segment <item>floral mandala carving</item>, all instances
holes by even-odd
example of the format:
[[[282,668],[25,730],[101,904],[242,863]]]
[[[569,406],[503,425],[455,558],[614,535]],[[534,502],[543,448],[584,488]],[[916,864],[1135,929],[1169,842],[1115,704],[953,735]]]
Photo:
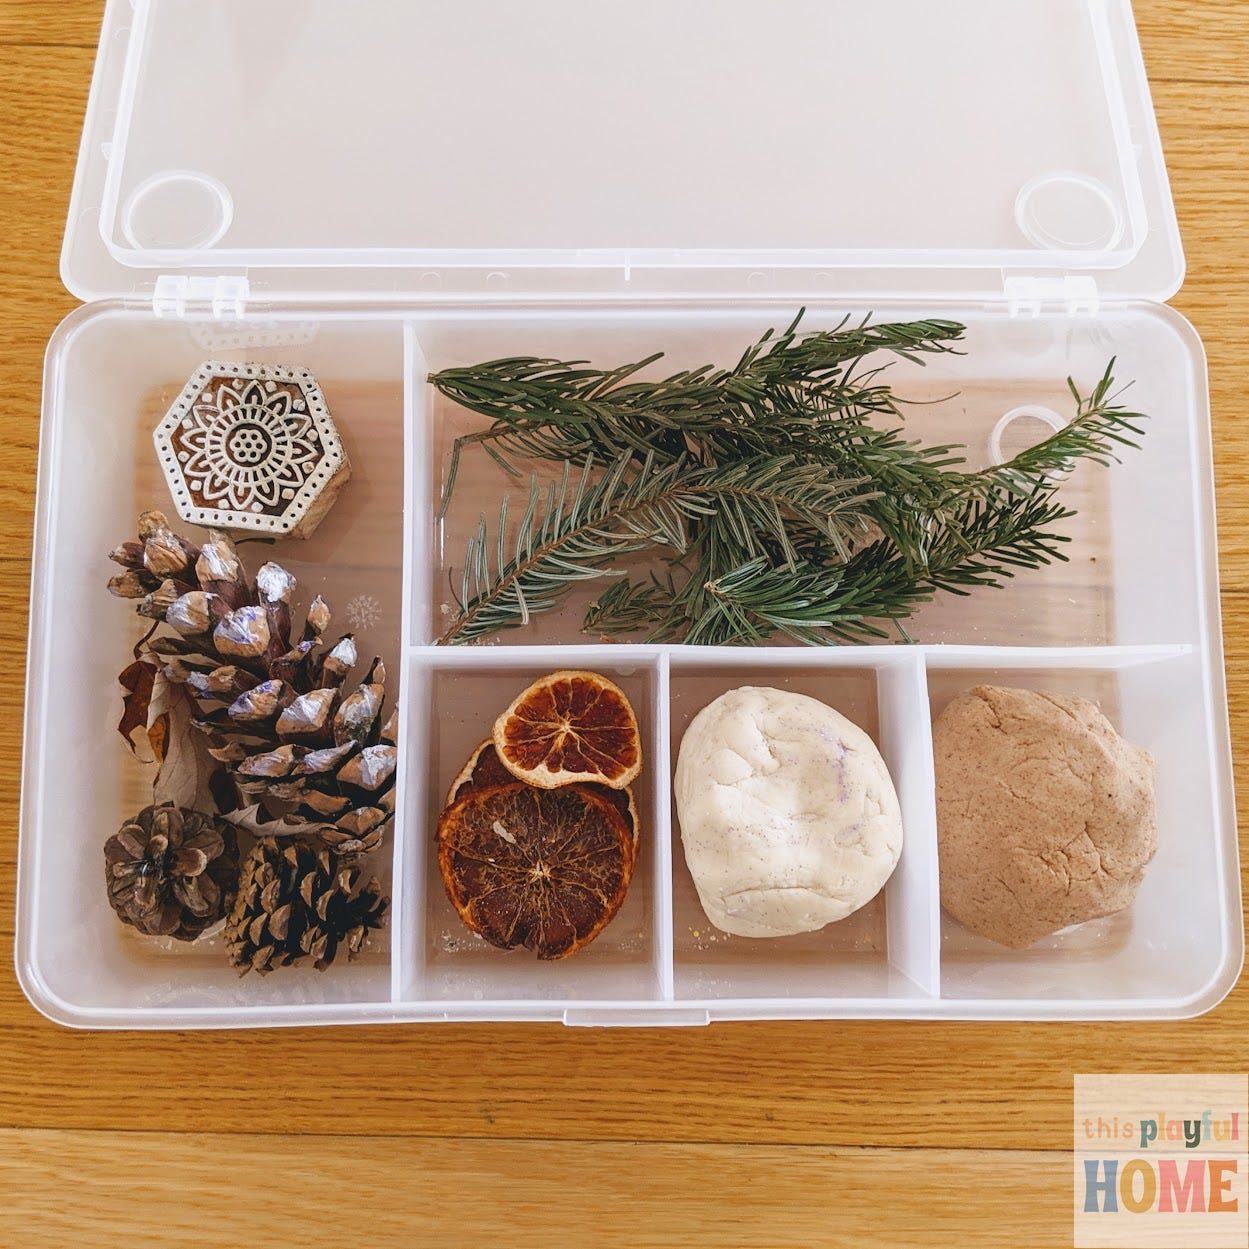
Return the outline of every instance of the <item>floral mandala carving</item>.
[[[271,366],[207,363],[196,372],[155,432],[155,443],[180,516],[190,522],[226,528],[258,529],[278,533],[310,532],[329,504],[316,508],[318,497],[336,479],[339,486],[350,469],[320,389],[308,371]]]

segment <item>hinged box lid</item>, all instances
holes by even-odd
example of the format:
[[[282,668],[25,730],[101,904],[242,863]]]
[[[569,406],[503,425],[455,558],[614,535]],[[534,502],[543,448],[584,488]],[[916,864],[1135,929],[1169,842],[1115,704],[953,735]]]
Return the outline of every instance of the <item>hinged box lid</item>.
[[[241,288],[263,298],[372,298],[476,292],[487,298],[541,295],[699,297],[776,293],[841,295],[944,294],[1008,299],[1007,290],[1060,291],[1075,277],[1085,307],[1091,278],[1096,299],[1168,299],[1183,282],[1183,255],[1129,0],[528,0],[109,0],[63,256],[64,281],[82,299],[221,287],[170,285],[170,278],[247,278]]]

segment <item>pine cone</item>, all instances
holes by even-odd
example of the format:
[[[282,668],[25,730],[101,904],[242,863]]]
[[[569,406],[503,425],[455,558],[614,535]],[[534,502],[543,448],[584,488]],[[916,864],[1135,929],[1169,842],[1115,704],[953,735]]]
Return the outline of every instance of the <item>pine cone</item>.
[[[223,917],[236,896],[238,877],[238,847],[234,829],[210,816],[169,805],[147,807],[109,838],[104,847],[106,884],[110,903],[122,921],[149,935],[169,936],[191,942]]]
[[[311,956],[318,971],[332,964],[341,945],[346,948],[349,962],[355,959],[371,931],[382,926],[390,899],[382,895],[376,878],[363,883],[363,873],[329,849],[300,839],[281,840],[269,836],[256,842],[243,864],[238,895],[225,924],[225,940],[232,961],[242,975],[253,969],[262,974]]]
[[[376,658],[362,682],[348,694],[344,688],[359,655],[349,633],[325,651],[322,637],[330,622],[329,608],[319,595],[309,606],[301,633],[293,638],[291,605],[296,579],[276,563],[266,563],[249,582],[231,538],[214,530],[200,549],[173,532],[162,512],[148,511],[139,518],[139,539],[116,548],[109,557],[126,569],[108,583],[114,595],[140,600],[137,613],[167,625],[174,632],[146,639],[142,652],[153,656],[171,681],[185,684],[196,705],[195,726],[206,734],[212,755],[229,769],[243,808],[224,817],[256,835],[316,834],[341,855],[356,855],[376,848],[393,813],[397,715],[383,723],[385,669]]]

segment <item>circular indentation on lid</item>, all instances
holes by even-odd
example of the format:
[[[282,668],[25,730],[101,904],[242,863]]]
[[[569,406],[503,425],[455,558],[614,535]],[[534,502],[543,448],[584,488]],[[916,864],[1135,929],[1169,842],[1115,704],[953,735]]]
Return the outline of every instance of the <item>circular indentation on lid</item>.
[[[757,271],[749,274],[747,281],[747,288],[753,290],[757,290],[765,288],[768,284],[768,278],[766,274],[762,272]]]
[[[508,283],[508,277],[506,273],[497,271],[489,274],[486,279],[486,284],[488,288],[498,289],[506,287]]]
[[[1065,428],[1068,423],[1063,417],[1052,409],[1041,405],[1023,405],[1008,412],[997,422],[989,438],[989,454],[993,465],[1001,465],[1024,451]]]
[[[1113,248],[1121,241],[1124,231],[1123,213],[1116,199],[1102,182],[1087,175],[1075,173],[1049,174],[1032,180],[1022,188],[1016,200],[1015,213],[1017,224],[1027,239],[1038,247],[1053,250],[1103,251]]]
[[[121,211],[121,229],[128,243],[137,250],[198,250],[212,247],[225,235],[233,219],[233,200],[228,190],[217,178],[192,170],[158,173],[142,181],[130,194]]]

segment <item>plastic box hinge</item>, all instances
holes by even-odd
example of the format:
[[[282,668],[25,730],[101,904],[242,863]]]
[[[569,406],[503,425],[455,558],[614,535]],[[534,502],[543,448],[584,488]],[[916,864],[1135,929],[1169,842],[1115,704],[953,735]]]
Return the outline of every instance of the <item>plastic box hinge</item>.
[[[1041,277],[1029,275],[1013,275],[1004,278],[1004,294],[1011,317],[1034,317],[1046,312],[1060,311],[1073,316],[1095,316],[1100,308],[1100,294],[1095,277],[1083,275],[1066,275],[1059,277]]]
[[[239,275],[196,276],[165,274],[157,278],[153,295],[153,309],[157,317],[181,317],[191,313],[209,313],[215,318],[242,317],[250,294],[249,278]]]

